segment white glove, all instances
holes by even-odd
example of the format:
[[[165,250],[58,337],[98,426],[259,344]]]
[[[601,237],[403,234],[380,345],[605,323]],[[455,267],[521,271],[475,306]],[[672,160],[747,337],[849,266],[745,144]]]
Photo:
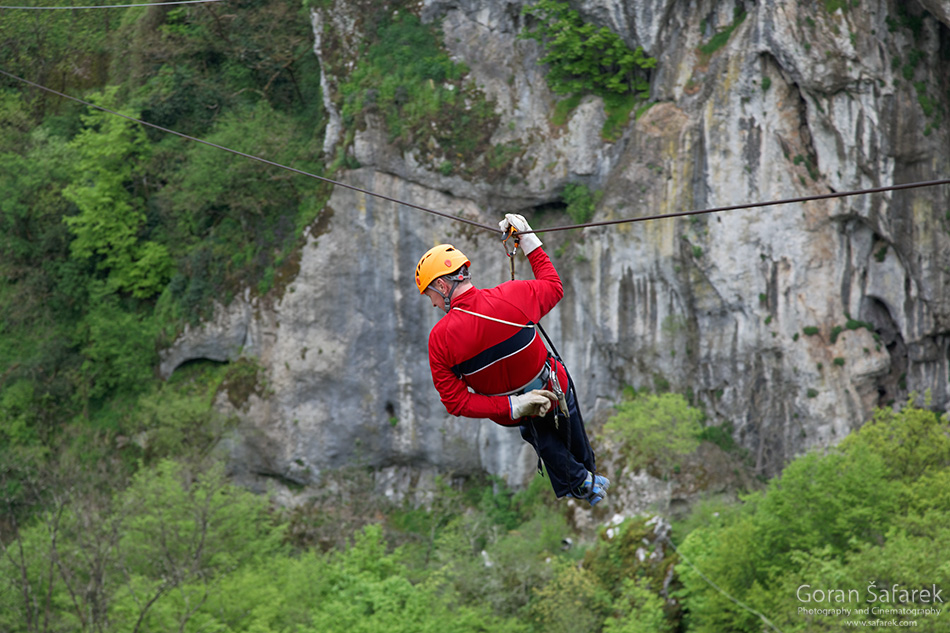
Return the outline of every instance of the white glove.
[[[528,223],[522,215],[516,214],[506,214],[505,219],[499,222],[500,229],[507,234],[509,228],[513,227],[517,232],[530,231],[532,230]],[[525,256],[543,244],[535,233],[527,233],[519,236],[520,244]]]
[[[522,417],[529,416],[536,416],[543,417],[550,409],[553,401],[557,401],[557,397],[552,391],[535,389],[524,394],[509,396],[509,402],[512,420],[516,420]]]

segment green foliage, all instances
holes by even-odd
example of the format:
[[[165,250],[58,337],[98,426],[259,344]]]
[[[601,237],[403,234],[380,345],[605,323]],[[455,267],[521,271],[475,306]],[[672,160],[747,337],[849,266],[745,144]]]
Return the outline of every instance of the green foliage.
[[[475,163],[492,149],[490,139],[499,122],[493,103],[487,100],[474,83],[466,79],[469,70],[463,65],[452,61],[440,43],[437,32],[408,11],[400,11],[395,15],[387,15],[380,20],[362,58],[353,70],[340,74],[346,78],[340,85],[342,100],[341,114],[345,125],[351,128],[364,126],[366,116],[376,114],[384,119],[390,142],[402,149],[416,147],[426,139],[431,139],[434,148],[428,160],[436,170],[447,161]],[[486,167],[496,170],[497,164]]]
[[[653,394],[636,394],[629,391],[624,400],[617,407],[617,411],[607,422],[604,428],[620,442],[628,467],[634,469],[647,468],[664,476],[669,475],[682,457],[698,448],[703,412],[690,406],[683,396],[675,393]]]
[[[329,188],[217,150],[203,152],[177,138],[142,128],[115,115],[79,107],[5,81],[0,88],[0,350],[0,452],[57,456],[74,444],[115,441],[128,468],[140,457],[151,463],[170,453],[204,452],[227,424],[211,415],[203,397],[185,396],[156,386],[157,349],[188,320],[209,312],[213,301],[225,302],[241,287],[280,291],[299,265],[291,253],[306,226],[321,212]],[[225,14],[211,7],[179,7],[168,11],[16,12],[3,17],[0,67],[122,112],[319,173],[317,130],[323,125],[318,73],[309,22],[294,3],[265,1],[232,3]]]
[[[551,116],[551,123],[557,126],[562,126],[566,124],[572,112],[580,103],[584,94],[577,93],[560,100],[555,105],[554,110]]]
[[[228,485],[221,469],[199,459],[188,466],[156,458],[126,483],[105,487],[87,467],[100,461],[69,458],[46,475],[26,458],[16,479],[28,483],[29,495],[10,490],[10,464],[0,451],[0,492],[7,517],[13,504],[38,493],[51,508],[11,535],[0,535],[0,628],[17,633],[46,617],[51,630],[127,630],[340,631],[495,631],[518,633],[561,630],[653,633],[731,631],[759,633],[764,621],[710,586],[697,569],[731,596],[771,619],[782,631],[815,631],[815,621],[797,612],[799,586],[862,590],[872,581],[881,589],[897,583],[910,588],[950,582],[941,548],[950,534],[950,423],[929,411],[908,406],[901,411],[885,410],[833,450],[796,459],[765,490],[746,497],[742,505],[700,504],[673,532],[682,531],[680,550],[695,567],[686,565],[657,538],[652,520],[629,519],[580,550],[563,551],[561,543],[571,530],[563,514],[546,504],[549,483],[538,477],[530,489],[513,495],[500,480],[466,490],[441,482],[430,507],[405,508],[383,524],[366,523],[354,530],[335,530],[347,542],[324,553],[309,547],[292,552],[283,542],[289,523],[268,511],[266,500]],[[197,364],[148,399],[152,404],[139,429],[151,438],[156,428],[187,428],[221,382],[224,368]],[[0,403],[0,412],[20,412],[31,395],[22,386]],[[936,633],[944,623],[939,617],[918,618],[918,628]],[[339,489],[325,500],[328,507],[341,502]],[[49,609],[26,596],[47,595]],[[381,511],[359,500],[360,513]],[[829,600],[808,606],[835,607]]]
[[[845,326],[848,330],[856,330],[862,328],[866,329],[873,333],[876,327],[871,323],[854,319],[848,317]]]
[[[604,140],[612,142],[618,140],[626,126],[634,109],[642,100],[637,95],[629,94],[625,95],[608,95],[604,97],[605,110],[607,117],[602,129],[602,136]],[[649,108],[652,104],[641,104],[641,108]]]
[[[82,359],[81,374],[77,379],[84,400],[97,400],[116,392],[138,392],[151,381],[154,364],[158,361],[154,344],[156,333],[154,321],[124,309],[117,297],[113,295],[103,286],[99,284],[93,292],[91,309],[77,327],[76,339]]]
[[[912,406],[912,397],[902,410],[882,409],[877,410],[872,420],[857,432],[842,440],[842,450],[856,450],[866,448],[884,459],[889,475],[903,481],[915,481],[928,474],[941,472],[950,467],[950,424],[932,411]]]
[[[654,590],[648,589],[632,578],[624,578],[621,585],[622,589],[620,597],[615,602],[613,607],[615,615],[604,622],[603,633],[666,633],[673,630],[667,619],[664,609],[666,601]]]
[[[138,398],[136,407],[123,422],[123,431],[131,436],[141,458],[146,465],[163,459],[193,455],[199,458],[207,455],[236,421],[218,412],[213,403],[219,387],[228,374],[224,367],[214,367],[183,384],[165,383]]]
[[[203,145],[191,145],[184,148],[181,164],[170,177],[168,186],[154,198],[173,235],[174,254],[178,257],[178,269],[168,285],[170,296],[191,320],[202,314],[204,306],[251,281],[262,294],[273,287],[281,277],[280,266],[297,244],[304,226],[313,221],[329,194],[329,189],[313,179],[294,176],[257,161],[253,161]],[[208,136],[209,141],[223,146],[252,152],[283,164],[291,164],[306,171],[321,172],[314,156],[316,149],[297,121],[262,102],[251,108],[233,111],[223,117]]]
[[[676,559],[664,552],[664,545],[658,540],[653,519],[635,518],[625,520],[620,525],[601,532],[597,547],[588,551],[584,559],[584,566],[599,580],[605,599],[610,605],[610,611],[604,623],[604,631],[658,633],[677,630],[681,615],[678,605],[668,604],[660,594],[670,584]]]
[[[147,158],[145,135],[140,126],[102,111],[94,110],[83,117],[84,129],[70,143],[77,153],[75,182],[63,190],[63,195],[78,207],[80,213],[64,218],[75,237],[71,245],[73,255],[80,260],[94,258],[99,269],[107,271],[110,289],[120,292],[130,292],[136,298],[146,298],[158,293],[167,280],[172,265],[166,245],[139,239],[145,220],[145,198],[136,190],[142,178],[141,165]],[[113,105],[115,90],[110,90],[102,99],[104,106]],[[136,117],[136,113],[124,112],[125,116]]]
[[[524,33],[523,37],[537,40],[545,47],[545,55],[538,61],[549,66],[547,80],[552,90],[558,94],[591,93],[599,96],[635,94],[641,100],[649,96],[649,70],[656,66],[656,59],[646,56],[641,46],[631,51],[620,37],[605,27],[598,28],[582,21],[578,12],[569,8],[568,3],[555,0],[541,0],[525,7],[522,12],[537,19],[535,26]]]
[[[817,326],[807,326],[803,328],[803,334],[807,336],[813,336],[819,334],[820,330]]]
[[[557,565],[552,580],[535,592],[530,609],[531,616],[537,630],[559,633],[595,633],[600,631],[603,620],[609,612],[610,605],[607,596],[594,574],[583,568],[567,562],[562,562]]]
[[[792,563],[791,554],[798,550],[812,551],[827,547],[832,554],[840,556],[854,549],[857,543],[874,541],[883,537],[897,507],[898,490],[886,477],[885,465],[881,456],[867,450],[857,450],[844,453],[833,453],[823,456],[809,454],[789,464],[781,478],[772,481],[757,508],[756,530],[762,548],[769,553],[769,562],[763,561],[767,569],[779,570]]]
[[[725,451],[732,451],[736,449],[737,445],[734,438],[734,428],[732,422],[725,422],[720,425],[714,425],[704,426],[698,436],[701,441],[707,441],[718,446]]]
[[[588,222],[593,216],[596,211],[596,206],[603,194],[603,191],[592,192],[587,186],[580,183],[567,183],[562,193],[562,198],[567,205],[566,212],[575,224],[582,224]]]
[[[824,8],[829,13],[833,13],[839,10],[846,11],[849,9],[853,0],[824,0]]]
[[[790,462],[780,478],[770,481],[766,491],[749,496],[740,510],[721,515],[713,525],[698,522],[682,543],[679,550],[729,595],[767,616],[783,631],[815,631],[815,622],[798,614],[797,588],[803,586],[825,589],[856,590],[863,598],[853,608],[864,607],[869,584],[889,587],[897,582],[905,587],[918,587],[950,581],[949,572],[934,559],[933,544],[946,535],[950,501],[943,485],[950,475],[950,424],[932,412],[908,404],[901,411],[879,409],[873,420],[825,454],[812,453]],[[761,631],[763,622],[725,597],[689,567],[678,567],[684,590],[678,593],[689,611],[690,631]],[[919,617],[918,626],[929,631],[942,630],[942,619]],[[829,599],[804,606],[819,608],[841,607]],[[853,616],[857,619],[876,620],[875,614]]]
[[[70,93],[103,86],[108,73],[109,53],[115,29],[121,21],[122,11],[57,11],[15,10],[6,12],[0,23],[0,66],[6,71],[26,79]],[[15,86],[25,103],[30,120],[35,123],[47,116],[71,116],[76,107],[42,91],[23,88],[22,84],[5,78],[0,81],[2,87]],[[41,3],[27,2],[33,6]]]
[[[34,479],[31,484],[48,486],[48,512],[42,513],[12,536],[5,534],[0,542],[5,555],[0,558],[0,626],[4,631],[33,631],[35,622],[46,621],[49,630],[133,631],[136,626],[157,630],[184,627],[198,605],[217,592],[220,578],[240,567],[261,562],[282,551],[280,529],[268,518],[265,500],[227,484],[221,467],[195,472],[167,460],[139,473],[126,489],[114,495],[105,483],[120,484],[121,480],[104,478],[115,473],[103,470],[103,461],[89,465],[73,459],[60,462],[44,482]],[[30,597],[40,591],[46,598],[37,604]]]
[[[706,56],[710,56],[727,44],[734,30],[743,22],[747,14],[741,7],[736,7],[733,21],[729,26],[715,34],[707,43],[700,46],[699,51]]]

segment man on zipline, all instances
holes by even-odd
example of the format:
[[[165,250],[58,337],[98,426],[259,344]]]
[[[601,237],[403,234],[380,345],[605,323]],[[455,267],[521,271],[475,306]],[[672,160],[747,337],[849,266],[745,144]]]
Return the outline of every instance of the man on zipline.
[[[550,354],[535,325],[564,296],[561,281],[536,234],[523,232],[532,230],[522,215],[508,214],[500,224],[503,232],[518,231],[522,249],[531,265],[535,280],[514,280],[486,290],[474,287],[469,271],[470,261],[451,245],[443,244],[426,251],[416,266],[415,281],[420,293],[428,296],[434,306],[447,313],[430,331],[428,350],[433,381],[449,414],[490,420],[504,426],[520,426],[521,436],[534,447],[546,468],[557,497],[571,496],[588,500],[592,507],[604,497],[610,481],[596,473],[595,462],[569,374],[558,358]]]

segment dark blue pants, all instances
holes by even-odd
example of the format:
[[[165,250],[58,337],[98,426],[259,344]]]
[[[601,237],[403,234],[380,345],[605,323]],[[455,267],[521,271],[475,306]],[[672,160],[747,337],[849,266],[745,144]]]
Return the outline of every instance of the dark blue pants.
[[[560,413],[556,426],[554,413],[557,405],[544,418],[532,418],[520,426],[522,438],[534,447],[543,463],[557,497],[564,497],[584,483],[588,471],[596,472],[594,454],[589,442],[573,391],[569,383],[565,394],[569,415],[568,420]]]

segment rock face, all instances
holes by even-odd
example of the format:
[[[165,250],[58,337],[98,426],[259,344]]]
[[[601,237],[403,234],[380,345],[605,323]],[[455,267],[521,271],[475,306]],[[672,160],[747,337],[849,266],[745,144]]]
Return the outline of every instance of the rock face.
[[[357,64],[364,3],[339,1],[312,13],[331,124],[323,146],[328,153],[347,153],[362,166],[340,176],[352,185],[493,226],[506,210],[524,213],[537,229],[570,222],[559,207],[563,185],[574,181],[601,192],[594,221],[638,217],[942,179],[950,176],[950,2],[935,0],[838,2],[670,0],[587,0],[571,3],[587,21],[608,27],[659,60],[651,85],[652,107],[605,141],[604,103],[587,95],[560,126],[551,122],[558,99],[547,87],[538,42],[517,37],[527,23],[516,0],[434,0],[390,6],[440,25],[445,48],[465,65],[500,117],[491,141],[517,144],[521,153],[491,180],[443,174],[428,165],[422,149],[398,150],[372,117],[348,139],[341,114],[340,75]],[[589,419],[608,413],[624,385],[688,392],[714,422],[730,422],[761,473],[774,474],[796,453],[836,442],[867,419],[874,408],[929,390],[936,407],[950,401],[950,185],[542,234],[565,284],[565,297],[545,323],[574,376]],[[235,446],[235,471],[315,484],[324,470],[354,463],[374,466],[392,480],[418,481],[419,473],[488,471],[518,485],[533,473],[534,455],[513,430],[446,415],[430,382],[426,358],[427,333],[439,316],[414,288],[411,273],[419,255],[436,242],[452,242],[471,258],[477,286],[504,282],[508,264],[495,234],[339,187],[301,253],[299,272],[281,296],[236,300],[202,328],[189,332],[165,353],[165,373],[187,358],[257,356],[266,370],[268,391],[244,410],[245,432]],[[723,30],[730,36],[718,49],[710,41]],[[531,274],[522,259],[518,275]]]

